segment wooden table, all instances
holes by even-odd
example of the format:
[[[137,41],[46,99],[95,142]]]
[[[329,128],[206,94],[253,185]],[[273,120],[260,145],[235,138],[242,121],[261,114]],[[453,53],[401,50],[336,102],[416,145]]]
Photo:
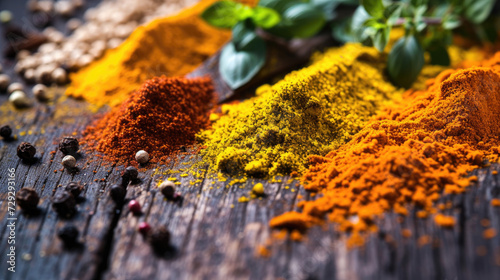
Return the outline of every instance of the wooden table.
[[[118,183],[123,166],[114,166],[83,150],[78,163],[80,172],[70,173],[61,169],[61,152],[57,150],[57,143],[63,136],[81,132],[94,116],[86,102],[63,98],[62,89],[57,93],[58,101],[48,104],[36,103],[34,107],[26,110],[13,110],[5,94],[0,94],[0,124],[9,124],[14,127],[18,139],[14,141],[0,141],[0,241],[0,279],[249,279],[500,279],[500,210],[491,206],[490,201],[493,197],[500,197],[499,175],[492,175],[491,171],[500,169],[499,165],[473,172],[480,180],[464,194],[441,197],[439,202],[451,206],[444,213],[455,216],[457,223],[453,230],[436,227],[432,219],[418,219],[411,207],[409,216],[403,218],[391,212],[376,222],[380,229],[379,233],[371,235],[365,247],[349,250],[346,246],[347,234],[340,233],[333,224],[311,229],[303,242],[294,242],[287,239],[274,241],[269,247],[271,255],[266,258],[256,254],[256,247],[266,244],[272,233],[268,225],[270,218],[296,208],[298,194],[309,200],[309,195],[295,182],[286,185],[287,177],[276,183],[264,182],[268,197],[242,204],[237,201],[242,195],[247,195],[256,180],[250,180],[243,184],[229,184],[231,180],[220,182],[200,170],[202,182],[191,186],[195,179],[191,174],[185,178],[180,176],[197,158],[186,158],[168,166],[149,166],[140,173],[141,183],[127,187],[127,198],[137,199],[143,206],[144,215],[136,217],[125,208],[116,210],[106,191],[110,185]],[[8,220],[7,183],[9,167],[15,169],[16,191],[23,187],[34,187],[41,196],[40,213],[30,217],[23,215],[19,209],[15,213],[14,220]],[[51,208],[50,200],[56,189],[71,181],[81,181],[86,187],[75,217],[68,220],[60,219]],[[171,231],[174,250],[162,257],[157,257],[136,229],[143,220],[154,226],[164,225]],[[179,188],[185,198],[182,205],[168,202],[155,190],[156,181],[172,176],[177,177],[182,184]],[[56,235],[57,229],[67,224],[74,224],[80,231],[81,248],[65,250]],[[16,147],[22,140],[36,145],[38,161],[32,165],[23,164],[16,156]],[[11,221],[15,221],[15,246],[16,262],[15,273],[7,271],[9,246],[7,242],[10,231],[7,226]],[[22,5],[13,1],[1,1],[0,10],[7,8],[15,11],[16,15],[27,16]],[[499,234],[491,239],[483,239],[484,228],[485,218]],[[411,236],[403,238],[402,229],[411,230]],[[164,172],[175,172],[171,175],[163,175]]]

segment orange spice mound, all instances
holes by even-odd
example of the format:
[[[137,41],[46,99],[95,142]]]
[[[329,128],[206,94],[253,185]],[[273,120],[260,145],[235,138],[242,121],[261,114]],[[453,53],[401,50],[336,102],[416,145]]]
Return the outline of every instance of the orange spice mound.
[[[193,144],[195,140],[195,134],[200,130],[209,127],[209,118],[208,111],[214,99],[214,90],[210,78],[172,78],[161,76],[146,81],[139,90],[134,93],[120,106],[116,107],[85,129],[83,143],[90,149],[104,154],[104,158],[111,161],[127,163],[133,160],[137,151],[144,150],[149,153],[150,162],[166,162],[171,154],[177,151],[181,146]]]
[[[319,218],[328,215],[329,219],[342,225],[346,223],[348,217],[357,215],[359,219],[358,226],[343,227],[353,231],[366,231],[373,222],[374,217],[390,210],[405,215],[406,211],[405,205],[411,203],[419,208],[419,216],[425,217],[425,213],[436,213],[432,203],[443,193],[462,193],[469,186],[470,180],[464,177],[470,171],[482,165],[485,160],[498,161],[500,138],[500,52],[489,60],[479,63],[478,67],[460,70],[447,70],[428,82],[428,89],[421,91],[407,91],[402,102],[382,112],[354,137],[350,142],[325,156],[311,156],[309,169],[302,179],[306,182],[305,189],[314,192],[318,192],[317,200],[301,202],[302,213],[286,213],[271,220],[270,225],[274,227],[295,224],[299,221],[310,221],[304,215]],[[453,227],[454,218],[441,215],[434,218],[438,225]],[[309,225],[305,223],[297,226],[304,227]]]

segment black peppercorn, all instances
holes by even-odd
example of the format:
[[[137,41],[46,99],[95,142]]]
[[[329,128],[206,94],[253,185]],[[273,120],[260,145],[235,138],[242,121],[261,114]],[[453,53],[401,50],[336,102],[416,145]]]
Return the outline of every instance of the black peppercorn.
[[[69,192],[65,190],[60,190],[62,191],[57,191],[55,195],[52,200],[52,206],[55,211],[61,216],[67,218],[72,216],[76,211],[76,202],[73,195]]]
[[[64,189],[69,192],[75,197],[73,198],[77,198],[83,190],[83,186],[80,183],[76,182],[71,182],[67,184]]]
[[[188,151],[187,150],[185,146],[180,146],[179,148],[179,152],[180,151],[184,153]]]
[[[119,185],[112,185],[110,188],[110,195],[112,199],[115,203],[119,204],[123,203],[126,193],[126,189]]]
[[[27,142],[22,142],[17,148],[17,154],[20,159],[27,161],[33,160],[34,157],[36,153],[36,148],[31,144]]]
[[[64,154],[76,154],[79,149],[79,143],[77,139],[73,137],[64,137],[59,144],[59,150]]]
[[[16,202],[22,210],[28,212],[32,212],[37,209],[37,205],[39,202],[39,197],[36,191],[32,188],[21,188],[16,194]]]
[[[73,225],[67,225],[59,229],[57,234],[58,236],[63,242],[66,246],[71,245],[69,246],[76,244],[79,233],[78,229]]]
[[[0,128],[0,136],[7,139],[8,137],[9,139],[12,133],[12,130],[9,125],[5,125]]]
[[[126,168],[122,176],[123,184],[125,186],[127,186],[129,182],[133,182],[133,181],[137,180],[138,175],[138,171],[135,167],[131,166],[130,166]]]
[[[149,235],[148,240],[150,244],[155,252],[161,254],[166,252],[170,247],[170,233],[167,228],[163,227],[153,229]]]

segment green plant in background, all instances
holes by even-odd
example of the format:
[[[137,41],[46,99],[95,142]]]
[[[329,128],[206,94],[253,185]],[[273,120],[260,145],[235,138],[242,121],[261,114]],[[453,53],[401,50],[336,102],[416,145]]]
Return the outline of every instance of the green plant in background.
[[[219,67],[220,74],[227,84],[233,89],[240,87],[254,77],[265,64],[267,49],[265,40],[258,35],[257,29],[261,29],[270,34],[284,39],[305,38],[316,35],[325,25],[328,19],[334,18],[333,12],[336,3],[342,1],[326,0],[312,0],[308,1],[292,0],[261,0],[256,7],[250,7],[233,1],[223,0],[215,3],[204,11],[202,17],[207,23],[219,28],[232,29],[232,41],[224,47],[221,53]]]
[[[361,4],[355,11],[352,18],[332,24],[334,37],[342,41],[356,41],[368,45],[372,45],[382,52],[386,47],[392,28],[399,25],[405,29],[405,36],[399,39],[389,52],[387,64],[387,73],[394,84],[403,87],[410,87],[419,74],[424,64],[424,53],[428,51],[430,58],[430,63],[437,65],[450,65],[450,60],[447,49],[452,42],[452,31],[462,25],[470,25],[481,34],[482,29],[479,25],[487,19],[496,0],[411,0],[395,1],[373,0],[360,0]]]

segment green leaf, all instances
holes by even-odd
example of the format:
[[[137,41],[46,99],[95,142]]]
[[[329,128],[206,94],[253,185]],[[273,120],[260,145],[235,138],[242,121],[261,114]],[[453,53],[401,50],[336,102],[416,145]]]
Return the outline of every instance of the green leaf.
[[[368,14],[374,17],[379,18],[383,17],[384,7],[382,0],[361,0],[361,3],[364,8]]]
[[[311,2],[310,3],[318,9],[322,11],[324,15],[326,20],[329,21],[334,19],[336,15],[335,13],[335,9],[340,3],[341,5],[341,1],[331,0],[311,0]]]
[[[300,4],[294,5],[284,11],[281,22],[273,28],[268,30],[272,34],[285,38],[307,38],[313,36],[319,32],[326,22],[326,21],[322,12],[312,5],[308,3],[304,3]]]
[[[233,28],[232,31],[232,42],[234,43],[236,50],[244,50],[248,48],[258,35],[256,34],[255,30],[255,26],[251,20],[239,21]]]
[[[350,28],[353,35],[356,39],[356,41],[364,43],[365,42],[369,39],[369,36],[364,32],[365,28],[365,22],[370,19],[370,16],[366,11],[363,6],[359,6],[355,11],[351,22],[351,28]]]
[[[461,25],[461,22],[459,17],[455,15],[447,15],[449,16],[445,16],[443,20],[443,28],[449,30],[455,29]]]
[[[220,28],[232,28],[239,20],[238,10],[241,9],[241,4],[231,1],[224,0],[215,3],[206,9],[201,15],[204,20],[211,25]]]
[[[424,64],[424,52],[418,40],[415,36],[408,36],[400,39],[396,42],[389,54],[387,64],[387,68],[390,79],[395,85],[407,88],[411,86],[418,76]]]
[[[351,41],[356,41],[356,39],[352,33],[351,30],[351,20],[353,19],[347,18],[340,21],[334,22],[331,25],[332,32],[332,36],[338,41],[344,43]]]
[[[389,25],[393,26],[399,17],[400,17],[403,6],[399,3],[393,3],[391,4],[385,8],[384,13],[384,17]]]
[[[238,51],[232,42],[227,44],[222,50],[219,62],[219,71],[224,81],[233,89],[238,88],[250,81],[260,70],[264,66],[266,59],[266,45],[264,40],[257,36],[250,42],[246,46],[244,50]]]
[[[465,17],[472,22],[476,24],[482,23],[488,17],[492,10],[495,2],[495,0],[464,0],[465,12]]]
[[[281,14],[287,9],[292,6],[304,2],[300,0],[260,0],[258,4],[258,6],[260,6],[270,8],[276,11]]]
[[[253,14],[251,17],[253,21],[256,25],[265,29],[271,28],[280,22],[281,18],[278,12],[270,8],[260,6],[256,6],[253,10]]]
[[[451,62],[449,54],[447,48],[440,44],[435,46],[434,46],[430,49],[427,51],[429,52],[431,61],[429,62],[433,65],[436,65],[449,66]]]
[[[390,27],[384,27],[386,28],[381,28],[377,30],[373,39],[373,43],[376,48],[381,52],[383,52],[388,42],[391,29]]]

